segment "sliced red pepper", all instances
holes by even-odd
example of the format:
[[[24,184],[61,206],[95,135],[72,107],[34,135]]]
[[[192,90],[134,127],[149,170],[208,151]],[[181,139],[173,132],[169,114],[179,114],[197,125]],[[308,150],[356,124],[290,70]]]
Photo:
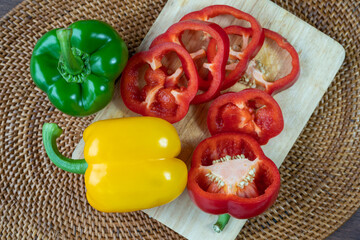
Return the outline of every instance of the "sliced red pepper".
[[[244,20],[250,23],[253,34],[250,42],[245,49],[241,52],[237,52],[230,48],[230,54],[236,57],[239,61],[232,71],[226,76],[223,82],[221,89],[226,89],[235,84],[237,81],[243,74],[246,69],[248,61],[253,58],[257,54],[261,47],[264,41],[264,34],[261,26],[254,17],[250,15],[235,8],[225,5],[213,5],[203,9],[199,11],[192,12],[184,16],[180,21],[192,19],[196,19],[200,20],[207,21],[211,18],[221,15],[231,15],[237,19]],[[216,52],[216,48],[208,48],[208,51],[212,51],[211,55],[213,56]]]
[[[214,23],[195,20],[189,20],[180,22],[174,24],[164,33],[155,38],[150,47],[152,47],[165,42],[171,42],[179,44],[186,48],[185,44],[182,41],[181,37],[185,30],[202,31],[211,38],[216,48],[216,50],[211,61],[204,63],[202,67],[206,68],[210,71],[206,79],[199,77],[199,88],[206,89],[203,93],[199,94],[193,99],[192,103],[197,104],[206,102],[216,97],[219,93],[222,81],[225,77],[225,67],[229,54],[229,40],[226,33],[224,31],[220,26]],[[206,57],[206,52],[203,47],[190,54],[194,59]]]
[[[276,79],[272,79],[267,75],[270,75],[265,64],[258,60],[259,57],[270,58],[271,53],[266,52],[262,53],[262,50],[268,48],[267,44],[264,44],[263,47],[256,58],[250,61],[248,65],[247,69],[243,77],[238,79],[246,85],[250,85],[250,87],[256,87],[262,89],[268,93],[273,95],[290,87],[296,82],[299,76],[300,72],[300,65],[299,58],[298,54],[293,46],[283,37],[279,34],[275,32],[268,29],[263,28],[266,40],[267,39],[273,40],[276,45],[280,48],[286,51],[290,55],[291,59],[291,71],[286,75],[280,78]],[[252,30],[248,28],[244,28],[239,26],[230,26],[224,29],[226,33],[245,37],[245,40],[252,36]],[[211,59],[211,54],[215,49],[215,44],[210,42],[208,47],[213,49],[208,51]],[[225,66],[227,70],[231,70],[234,66],[230,65]],[[273,61],[269,61],[271,65],[277,65]],[[233,55],[230,51],[230,57]]]
[[[190,197],[197,206],[202,210],[211,214],[223,214],[228,213],[236,218],[243,219],[254,217],[262,213],[274,203],[277,197],[280,187],[280,177],[279,172],[275,164],[268,158],[264,154],[260,146],[256,140],[245,134],[235,133],[222,133],[206,139],[197,146],[193,154],[191,167],[188,177],[188,190]]]
[[[198,90],[198,76],[196,68],[190,54],[182,47],[177,44],[171,43],[166,43],[155,46],[148,51],[135,54],[129,61],[122,74],[121,81],[121,92],[122,98],[126,106],[131,110],[139,114],[146,116],[152,116],[161,118],[173,123],[180,121],[187,114],[190,103],[195,96]],[[182,65],[172,75],[167,75],[168,68],[162,64],[161,60],[166,54],[174,51],[180,60]],[[144,66],[149,66],[144,75],[145,86],[140,87],[141,77]],[[183,86],[181,79],[184,74],[188,82]]]
[[[237,68],[242,69],[242,73],[241,78],[248,66],[249,61],[254,58],[257,54],[249,55],[248,50],[249,42],[251,38],[252,34],[252,28],[245,28],[238,26],[229,26],[224,29],[228,35],[232,34],[233,35],[240,35],[242,38],[241,44],[237,45],[234,45],[230,47],[228,63],[226,66],[226,71],[232,71]],[[214,59],[213,58],[216,53],[216,42],[211,39],[208,45],[208,60]],[[222,87],[222,91],[233,85],[228,85]],[[235,29],[234,27],[240,27]],[[238,30],[241,29],[241,32]],[[256,53],[258,52],[259,48]]]
[[[207,121],[208,129],[212,135],[223,132],[237,132],[249,134],[254,138],[262,145],[266,144],[270,138],[277,136],[283,130],[284,124],[282,112],[278,104],[271,95],[268,94],[261,90],[255,89],[248,89],[235,93],[229,93],[222,95],[213,101],[208,112]]]

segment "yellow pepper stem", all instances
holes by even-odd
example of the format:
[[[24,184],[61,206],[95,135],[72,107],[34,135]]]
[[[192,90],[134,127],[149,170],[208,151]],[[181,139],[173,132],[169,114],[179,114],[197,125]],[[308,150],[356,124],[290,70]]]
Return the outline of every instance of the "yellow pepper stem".
[[[84,174],[88,166],[87,162],[83,159],[76,160],[67,158],[60,153],[57,147],[56,143],[56,139],[62,134],[62,130],[57,124],[53,123],[45,123],[43,126],[42,136],[43,138],[43,143],[47,154],[51,161],[58,167],[68,172],[80,174]]]

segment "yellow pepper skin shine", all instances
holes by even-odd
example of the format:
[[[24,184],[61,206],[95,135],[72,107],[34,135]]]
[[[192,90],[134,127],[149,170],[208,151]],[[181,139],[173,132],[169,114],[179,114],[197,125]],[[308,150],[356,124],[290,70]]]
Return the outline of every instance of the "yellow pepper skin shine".
[[[186,186],[187,180],[187,168],[183,161],[175,158],[180,152],[181,144],[175,128],[168,122],[159,118],[145,117],[135,117],[95,122],[86,129],[83,136],[85,142],[84,155],[89,166],[85,174],[85,181],[88,201],[95,208],[104,212],[126,212],[150,208],[168,203],[180,195]]]
[[[55,159],[62,156],[57,156],[56,139],[61,133],[61,129],[55,124],[60,130],[60,134],[55,134],[54,141],[46,139],[47,127],[43,126],[43,141],[49,157],[57,166],[65,170],[70,171],[67,160],[77,164],[71,172],[85,173],[86,196],[91,206],[100,211],[107,212],[127,212],[150,208],[165,204],[173,200],[181,194],[186,187],[187,179],[187,169],[185,163],[175,157],[180,153],[181,145],[176,129],[168,122],[159,118],[149,117],[133,117],[100,121],[93,123],[85,130],[83,136],[85,143],[84,154],[85,160],[61,159]],[[55,151],[53,146],[52,142],[55,142]],[[60,165],[65,160],[65,166]],[[79,166],[82,160],[84,166]]]

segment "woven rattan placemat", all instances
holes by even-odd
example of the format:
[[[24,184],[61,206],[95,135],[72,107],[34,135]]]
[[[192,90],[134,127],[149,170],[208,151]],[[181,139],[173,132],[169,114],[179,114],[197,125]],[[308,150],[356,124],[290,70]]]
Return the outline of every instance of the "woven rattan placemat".
[[[81,1],[27,1],[23,2],[0,20],[0,115],[0,239],[71,239],[126,238],[135,239],[176,239],[182,237],[142,212],[119,214],[107,214],[98,212],[90,207],[86,200],[83,177],[65,172],[55,167],[45,155],[41,138],[41,127],[44,122],[56,122],[63,128],[65,133],[59,144],[63,152],[69,156],[81,138],[81,133],[94,117],[74,118],[61,113],[50,104],[45,94],[35,87],[30,77],[29,62],[32,50],[37,40],[50,29],[67,26],[74,21],[91,18],[106,21],[116,28],[127,44],[133,54],[164,5],[166,0]],[[275,2],[341,43],[346,50],[346,58],[343,66],[325,95],[280,169],[282,180],[282,187],[277,201],[273,207],[265,213],[248,221],[237,238],[256,239],[295,239],[324,238],[332,233],[354,213],[360,205],[359,186],[360,153],[359,149],[360,93],[359,71],[360,67],[359,37],[360,33],[360,5],[359,1],[316,0],[308,1],[292,0],[286,1],[276,0]]]

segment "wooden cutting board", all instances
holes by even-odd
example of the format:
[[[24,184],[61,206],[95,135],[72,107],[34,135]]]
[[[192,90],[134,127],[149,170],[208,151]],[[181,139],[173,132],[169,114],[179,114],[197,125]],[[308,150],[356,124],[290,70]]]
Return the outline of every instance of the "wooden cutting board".
[[[169,0],[140,46],[138,51],[147,50],[153,39],[164,31],[188,12],[199,10],[207,6],[217,4],[226,4],[237,8],[254,16],[262,26],[278,32],[286,38],[295,48],[299,53],[301,69],[301,74],[299,79],[293,87],[274,96],[283,111],[285,125],[283,132],[263,147],[265,154],[273,160],[279,168],[292,146],[306,124],[311,115],[339,69],[345,57],[345,51],[341,45],[316,29],[268,0],[249,0],[245,1],[233,0],[220,0],[216,1],[202,0],[193,1],[187,0]],[[219,234],[212,231],[212,225],[218,217],[201,212],[189,199],[186,189],[182,195],[172,202],[163,206],[143,211],[188,239],[234,239],[247,220],[231,219],[224,231]],[[192,152],[199,142],[209,136],[206,125],[207,104],[191,106],[187,116],[181,121],[174,125],[178,131],[182,144],[182,151],[179,157],[189,165]],[[119,84],[117,84],[116,93],[111,103],[96,115],[95,120],[133,116],[137,115],[127,109],[123,103],[119,92]],[[83,158],[84,141],[81,141],[73,154],[73,158]]]

